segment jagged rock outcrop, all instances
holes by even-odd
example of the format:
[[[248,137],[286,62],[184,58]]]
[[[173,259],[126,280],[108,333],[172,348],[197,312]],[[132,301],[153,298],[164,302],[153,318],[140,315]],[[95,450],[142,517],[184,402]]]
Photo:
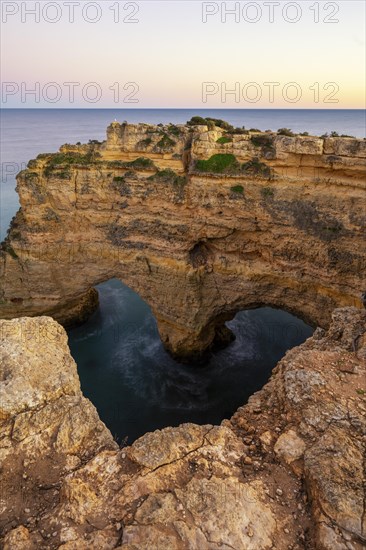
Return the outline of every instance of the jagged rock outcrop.
[[[329,331],[319,329],[302,346],[292,349],[277,366],[268,384],[220,426],[186,424],[146,434],[129,447],[118,449],[90,402],[81,395],[75,364],[68,351],[66,333],[56,322],[46,317],[1,321],[1,467],[2,483],[1,506],[2,547],[6,550],[56,549],[71,550],[119,548],[125,550],[212,550],[216,549],[255,550],[361,550],[366,543],[365,480],[366,414],[366,311],[353,308],[335,310]]]
[[[334,307],[362,306],[360,295],[365,289],[365,185],[366,141],[359,139],[292,136],[224,129],[211,123],[206,126],[157,126],[111,123],[105,142],[62,147],[59,153],[39,155],[17,178],[21,208],[14,220],[0,254],[0,318],[48,314],[66,326],[85,319],[97,305],[94,285],[112,278],[118,278],[140,294],[153,310],[164,345],[179,357],[200,353],[211,345],[224,323],[240,309],[268,305],[288,310],[315,325],[327,327]]]

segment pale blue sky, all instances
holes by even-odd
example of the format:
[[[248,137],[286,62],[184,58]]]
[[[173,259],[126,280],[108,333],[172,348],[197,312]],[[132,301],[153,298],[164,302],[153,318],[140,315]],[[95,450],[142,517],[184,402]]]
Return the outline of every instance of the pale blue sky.
[[[31,8],[37,2],[2,2],[2,81],[7,83],[3,88],[2,107],[144,107],[165,107],[318,108],[364,108],[365,62],[365,5],[364,1],[317,2],[301,0],[297,2],[266,2],[274,5],[274,23],[269,21],[269,7],[262,2],[250,2],[257,5],[248,9],[246,19],[260,18],[255,24],[246,21],[241,11],[239,23],[230,15],[225,22],[221,21],[222,12],[208,17],[205,24],[202,20],[203,3],[198,1],[148,1],[131,3],[119,2],[121,22],[114,22],[117,2],[98,1],[100,20],[93,24],[83,20],[82,9],[91,2],[80,0],[75,7],[75,22],[69,23],[69,9],[64,1],[48,3],[58,5],[58,11],[51,5],[45,15],[49,20],[60,16],[60,21],[53,23],[46,21],[41,11],[39,24],[23,8]],[[33,96],[25,94],[26,89],[34,88],[38,81],[40,88],[40,103],[36,103]],[[122,18],[135,11],[134,4],[138,5],[138,12],[133,17],[138,23],[123,23]],[[69,88],[64,82],[76,82],[74,103],[69,102]],[[203,103],[202,90],[204,82],[216,83],[209,87],[212,92]],[[285,18],[295,19],[300,6],[302,12],[298,23],[289,23]],[[97,15],[97,9],[90,6],[86,14],[91,19]],[[268,82],[276,82],[271,103]],[[207,9],[219,9],[222,3],[211,2]],[[225,95],[225,88],[236,89],[237,95]],[[324,23],[325,17],[339,19],[339,23]],[[314,22],[316,5],[319,5],[319,23]],[[93,81],[98,87],[86,87],[83,98],[82,88]],[[131,93],[131,99],[137,99],[138,103],[124,103]],[[101,98],[93,104],[90,100],[99,92]],[[130,82],[137,83],[139,90],[133,84],[123,91],[123,86]],[[54,103],[47,101],[59,94],[60,100]],[[56,82],[58,87],[44,87],[48,82]],[[227,8],[233,8],[236,2],[226,2]],[[119,104],[115,96],[118,86],[120,91]],[[5,13],[17,8],[18,12],[13,15]],[[288,12],[281,13],[286,3]],[[47,2],[39,2],[40,10]],[[241,9],[249,2],[240,2]],[[256,95],[259,101],[250,102]],[[296,86],[285,86],[294,81]],[[21,94],[23,81],[23,101]]]

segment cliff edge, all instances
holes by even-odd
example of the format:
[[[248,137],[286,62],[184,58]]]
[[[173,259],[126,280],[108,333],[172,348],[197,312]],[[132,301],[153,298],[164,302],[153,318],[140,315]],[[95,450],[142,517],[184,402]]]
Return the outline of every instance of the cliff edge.
[[[129,447],[119,449],[89,401],[82,396],[75,364],[68,350],[66,332],[54,320],[44,317],[0,321],[1,341],[1,469],[2,479],[1,512],[2,543],[4,550],[57,549],[69,550],[98,549],[149,550],[153,548],[175,550],[268,550],[361,550],[366,543],[365,482],[366,311],[354,308],[335,309],[328,331],[319,328],[303,345],[288,352],[275,369],[269,382],[228,420],[219,426],[186,424],[146,434]]]
[[[266,305],[287,310],[315,326],[328,327],[333,309],[340,307],[362,307],[361,294],[366,290],[365,201],[366,140],[345,137],[298,136],[236,129],[220,121],[207,121],[203,124],[161,125],[113,123],[107,128],[107,141],[63,146],[58,153],[38,155],[16,179],[21,208],[14,219],[0,251],[0,317],[7,319],[24,316],[49,315],[65,326],[83,322],[98,305],[95,285],[116,277],[138,293],[150,306],[156,318],[162,340],[167,349],[180,358],[201,354],[221,335],[223,324],[240,310]]]

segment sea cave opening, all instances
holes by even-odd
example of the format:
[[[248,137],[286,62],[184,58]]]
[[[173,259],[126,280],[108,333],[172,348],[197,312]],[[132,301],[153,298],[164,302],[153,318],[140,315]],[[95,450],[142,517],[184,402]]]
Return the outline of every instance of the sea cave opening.
[[[217,424],[229,417],[268,381],[274,367],[289,349],[302,343],[312,334],[313,329],[295,316],[285,311],[268,307],[239,311],[227,325],[237,337],[226,347],[208,354],[202,365],[180,363],[173,359],[164,348],[159,336],[156,321],[149,307],[135,292],[118,280],[112,279],[97,286],[101,306],[84,325],[69,331],[69,343],[72,354],[77,364],[83,393],[95,405],[101,418],[121,445],[130,444],[142,435],[150,431],[187,422],[202,424]]]

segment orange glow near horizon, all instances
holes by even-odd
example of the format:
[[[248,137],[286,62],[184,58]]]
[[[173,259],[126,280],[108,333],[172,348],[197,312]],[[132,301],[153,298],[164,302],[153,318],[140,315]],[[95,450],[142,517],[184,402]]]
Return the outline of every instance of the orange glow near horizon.
[[[39,14],[39,22],[35,21],[36,16],[28,13],[2,13],[2,107],[93,108],[245,108],[365,109],[365,3],[351,0],[330,3],[282,2],[271,15],[263,2],[253,2],[260,7],[245,11],[246,2],[240,2],[240,12],[231,15],[223,11],[222,4],[228,12],[237,2],[161,2],[152,0],[135,3],[139,10],[123,9],[116,13],[116,2],[100,1],[100,12],[75,10],[73,23],[63,1],[58,3],[61,9]],[[287,4],[299,4],[298,10],[286,8]],[[31,9],[35,2],[18,2]],[[329,9],[329,4],[335,4],[340,9]],[[96,22],[87,21],[100,17]]]

